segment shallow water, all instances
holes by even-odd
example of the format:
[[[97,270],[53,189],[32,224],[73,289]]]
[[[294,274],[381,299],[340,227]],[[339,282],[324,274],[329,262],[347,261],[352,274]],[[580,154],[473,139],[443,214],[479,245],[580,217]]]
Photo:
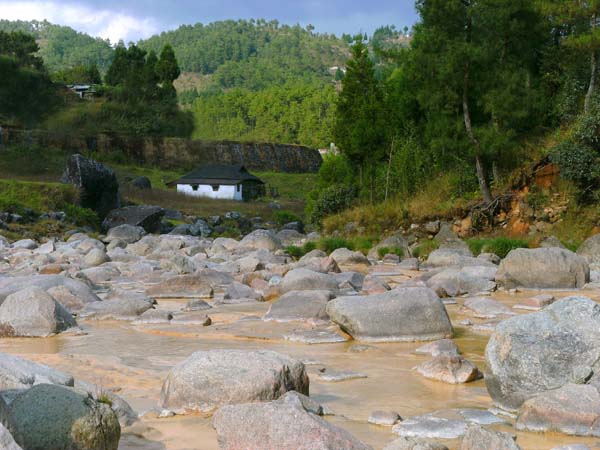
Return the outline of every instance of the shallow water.
[[[352,351],[357,342],[317,345],[291,343],[283,340],[282,335],[290,330],[309,326],[290,323],[285,324],[239,319],[246,316],[263,316],[269,304],[223,306],[207,311],[215,323],[210,327],[170,325],[134,326],[126,322],[81,322],[87,336],[61,336],[45,339],[0,339],[0,351],[17,354],[69,373],[102,389],[111,389],[126,399],[138,413],[146,411],[157,405],[163,380],[171,367],[196,351],[217,348],[266,349],[282,352],[297,358],[314,362],[307,367],[311,382],[311,396],[337,414],[327,419],[349,431],[377,450],[396,438],[389,428],[367,425],[368,415],[375,410],[394,410],[404,417],[452,408],[490,408],[491,402],[483,380],[456,386],[425,379],[411,369],[429,357],[414,354],[414,350],[423,343],[366,344],[370,348],[361,352]],[[124,431],[120,450],[148,449],[153,450],[217,450],[218,446],[210,418],[193,416],[158,419],[147,416],[139,423]],[[584,443],[595,449],[600,449],[599,440],[552,434],[518,433],[509,426],[499,428],[517,434],[519,443],[524,450],[548,450],[555,446],[571,443]],[[483,353],[490,334],[476,332],[470,327],[457,326],[455,340],[465,357],[485,370]],[[323,368],[365,373],[367,378],[331,383],[317,379],[318,369]],[[518,294],[498,293],[492,297],[510,306],[538,292],[523,292]],[[448,310],[454,325],[466,318],[481,322],[460,312],[460,305],[448,305]],[[185,301],[161,301],[158,307],[174,311],[181,308]],[[586,290],[583,294],[599,301],[600,292]],[[451,450],[458,448],[458,441],[446,441]],[[555,292],[556,297],[573,295],[568,292]]]

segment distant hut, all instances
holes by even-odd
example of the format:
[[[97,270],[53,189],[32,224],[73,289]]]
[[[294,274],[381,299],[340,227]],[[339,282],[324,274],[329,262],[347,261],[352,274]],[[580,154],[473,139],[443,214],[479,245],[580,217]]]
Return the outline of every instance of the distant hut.
[[[176,188],[177,192],[196,197],[208,197],[206,198],[246,201],[254,199],[264,195],[265,191],[265,186],[264,182],[254,175],[247,171],[242,164],[230,165],[214,164],[202,166],[179,179],[168,183],[169,187]]]

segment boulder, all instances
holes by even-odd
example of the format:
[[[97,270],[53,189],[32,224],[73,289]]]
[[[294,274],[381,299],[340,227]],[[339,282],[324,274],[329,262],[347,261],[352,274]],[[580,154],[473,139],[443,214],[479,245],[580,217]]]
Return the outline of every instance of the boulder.
[[[106,241],[111,242],[117,240],[123,241],[128,244],[132,244],[139,241],[146,233],[144,227],[127,224],[123,224],[110,228],[107,234]]]
[[[497,270],[497,266],[477,266],[474,265],[461,268],[455,267],[448,268],[434,275],[427,281],[427,285],[439,295],[443,297],[453,297],[469,293],[473,294],[488,291],[493,291],[496,287],[494,280]]]
[[[282,296],[274,303],[270,307],[264,318],[267,320],[286,321],[316,319],[320,319],[327,320],[328,316],[325,310],[328,302],[333,298],[331,291],[315,290],[308,290],[306,291],[290,291]]]
[[[382,241],[373,247],[368,253],[368,258],[375,260],[381,259],[379,255],[379,248],[386,248],[391,251],[401,249],[403,253],[402,258],[409,258],[411,254],[409,248],[408,243],[404,237],[400,235],[395,235],[387,238]]]
[[[72,376],[58,371],[44,365],[40,364],[12,355],[4,353],[0,353],[0,390],[4,391],[9,390],[27,389],[35,385],[42,384],[54,384],[74,387],[74,380]]]
[[[485,354],[488,371],[485,378],[488,390],[495,404],[507,410],[516,410],[528,399],[540,393],[557,389],[574,380],[588,377],[593,374],[591,382],[600,378],[600,366],[598,362],[600,355],[600,305],[586,297],[568,297],[548,306],[540,312],[514,317],[499,323],[487,344]]]
[[[481,450],[485,449],[502,450],[521,450],[521,448],[516,442],[514,437],[508,433],[489,430],[477,425],[471,425],[468,429],[461,443],[460,450]]]
[[[0,423],[0,449],[5,450],[22,450],[22,448],[15,442],[13,437],[9,431],[5,426]]]
[[[474,297],[465,299],[464,304],[465,308],[472,312],[473,316],[477,318],[490,319],[499,316],[511,316],[515,314],[510,308],[499,302],[490,298],[484,297]]]
[[[449,355],[459,355],[460,353],[458,348],[456,344],[450,339],[443,339],[441,340],[432,342],[424,345],[416,349],[414,353],[421,354],[428,354],[434,357],[444,354]]]
[[[117,450],[121,432],[118,418],[108,405],[96,401],[91,397],[62,386],[47,384],[42,384],[18,394],[9,406],[10,419],[8,427],[16,442],[25,450]]]
[[[332,321],[336,323],[345,331],[358,340],[383,342],[435,340],[452,337],[453,330],[446,310],[442,302],[436,294],[428,288],[412,287],[400,287],[384,293],[367,296],[357,296],[341,297],[333,300],[328,303],[326,310]]]
[[[132,180],[131,185],[132,183],[132,186],[140,190],[148,190],[152,189],[152,185],[151,181],[148,177],[144,176],[140,176]]]
[[[91,250],[87,253],[83,259],[83,262],[86,267],[95,267],[105,263],[106,262],[110,261],[110,259],[104,250],[98,249],[96,248]]]
[[[395,440],[383,448],[383,450],[449,450],[445,445],[433,442],[428,441],[423,439],[416,439],[410,438],[402,437]]]
[[[552,247],[561,248],[566,248],[565,246],[557,237],[553,236],[548,236],[541,241],[539,245],[542,248],[554,248]]]
[[[131,320],[135,319],[153,307],[153,303],[150,299],[133,297],[125,297],[112,300],[107,300],[88,304],[80,314],[81,318],[101,320]]]
[[[307,411],[302,407],[282,402],[270,402],[268,403],[254,403],[224,406],[218,410],[213,419],[213,425],[216,429],[220,450],[338,450],[372,450],[372,448],[364,444],[344,430]]]
[[[0,306],[0,326],[1,334],[6,337],[18,336],[29,337],[46,337],[66,330],[77,325],[72,315],[52,297],[42,289],[35,287],[31,287],[15,293],[8,296]]]
[[[514,288],[519,287],[535,289],[566,289],[581,288],[589,281],[590,271],[588,264],[584,258],[568,250],[559,248],[540,248],[536,249],[516,249],[511,251],[501,263],[495,280],[507,288]]]
[[[245,236],[240,242],[241,247],[246,247],[254,249],[265,249],[273,252],[282,248],[281,241],[277,237],[273,231],[269,230],[260,229],[255,231]]]
[[[476,380],[480,377],[480,373],[477,367],[472,363],[460,355],[440,354],[433,359],[419,365],[416,369],[420,374],[426,378],[444,382],[451,384],[461,384]]]
[[[189,231],[191,235],[195,236],[199,236],[204,238],[210,236],[212,233],[212,229],[204,219],[198,218],[193,224],[189,225]]]
[[[188,298],[199,299],[212,297],[214,289],[233,283],[233,278],[228,274],[209,269],[205,269],[190,275],[183,275],[172,278],[150,287],[146,292],[149,297],[156,298]]]
[[[520,410],[516,425],[517,429],[538,432],[557,432],[572,435],[600,437],[600,394],[595,386],[587,385],[578,385],[569,383],[555,390],[542,393],[524,402]]]
[[[84,309],[87,304],[102,301],[90,290],[87,296],[78,295],[75,293],[65,285],[60,285],[50,288],[46,292],[50,295],[67,310],[71,313],[77,313]]]
[[[330,275],[316,272],[308,269],[298,268],[299,269],[294,269],[286,273],[280,285],[281,292],[284,293],[296,290],[322,290],[337,291],[338,283],[334,277]]]
[[[115,173],[109,168],[96,161],[86,158],[78,153],[69,157],[61,182],[74,185],[79,191],[80,202],[82,207],[92,209],[103,219],[110,211],[120,207],[119,185]]]
[[[339,265],[370,265],[370,263],[366,256],[361,253],[362,252],[352,251],[346,248],[339,248],[332,252],[329,256]]]
[[[161,228],[161,221],[165,211],[159,206],[140,205],[138,206],[129,206],[112,210],[106,217],[102,223],[103,230],[107,230],[125,224],[142,227],[147,233],[159,233]]]
[[[589,264],[600,264],[600,233],[591,237],[584,241],[577,251],[577,254],[581,256],[586,259]]]
[[[161,393],[160,406],[183,413],[190,411],[203,412],[210,412],[225,404],[273,400],[278,398],[288,391],[293,390],[308,395],[309,389],[309,381],[304,365],[299,361],[278,353],[269,351],[210,350],[195,353],[172,369],[164,382]]]
[[[370,414],[368,419],[368,423],[376,425],[385,426],[390,426],[390,427],[394,425],[398,422],[402,420],[401,416],[397,412],[393,411],[375,411]]]

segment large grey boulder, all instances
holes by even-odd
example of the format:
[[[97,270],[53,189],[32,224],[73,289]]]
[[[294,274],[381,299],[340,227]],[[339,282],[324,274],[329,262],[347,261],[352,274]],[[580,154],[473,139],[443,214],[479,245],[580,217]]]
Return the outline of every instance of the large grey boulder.
[[[338,282],[333,276],[302,268],[294,269],[286,273],[280,285],[281,292],[284,293],[296,290],[323,290],[336,291],[338,287]]]
[[[9,295],[0,306],[0,332],[3,336],[46,337],[64,331],[77,325],[72,315],[53,298],[40,288],[32,287]]]
[[[331,319],[357,340],[387,342],[400,341],[418,341],[435,340],[452,337],[453,329],[446,310],[441,300],[431,289],[418,287],[401,287],[385,293],[368,296],[357,296],[341,297],[333,300],[328,303],[326,310]]]
[[[47,366],[40,364],[12,355],[4,353],[0,353],[0,390],[27,389],[35,385],[42,384],[54,384],[74,387],[74,380],[72,376],[55,370]]]
[[[344,430],[307,411],[301,407],[289,403],[277,402],[255,403],[224,406],[218,410],[213,419],[213,425],[216,429],[220,450],[372,450],[372,448],[364,444]]]
[[[411,253],[409,247],[407,240],[403,236],[399,235],[395,235],[387,238],[382,241],[373,247],[368,253],[368,258],[377,260],[381,259],[379,255],[379,248],[386,248],[391,251],[401,249],[403,253],[402,258],[410,258]]]
[[[293,390],[308,395],[309,389],[309,381],[304,365],[299,361],[278,353],[269,351],[210,350],[195,353],[172,369],[164,382],[161,393],[160,406],[182,413],[191,411],[202,412],[210,412],[225,404],[273,400],[278,398],[288,391]]]
[[[486,449],[495,450],[521,450],[521,448],[516,442],[512,435],[508,433],[489,430],[477,425],[472,425],[466,432],[460,447],[460,450],[482,450]]]
[[[340,248],[333,251],[329,256],[339,265],[370,265],[368,258],[362,253],[357,251],[353,251],[346,248]]]
[[[96,267],[101,265],[111,260],[110,259],[104,250],[94,248],[87,253],[83,258],[83,262],[86,267]]]
[[[542,393],[526,401],[521,407],[516,425],[517,429],[538,432],[558,432],[571,435],[600,437],[600,394],[595,386],[588,385],[567,384],[561,388],[551,391]]]
[[[494,402],[501,407],[508,410],[516,410],[528,399],[540,393],[557,389],[570,382],[591,377],[590,383],[600,380],[600,305],[586,297],[568,297],[548,306],[540,312],[511,318],[498,324],[487,345],[485,353],[488,372],[485,377],[488,390]]]
[[[328,319],[326,308],[327,304],[333,297],[331,291],[315,290],[308,290],[306,291],[289,291],[272,304],[265,316],[266,320],[286,321],[316,319]]]
[[[577,251],[577,254],[584,257],[589,264],[600,264],[600,234],[591,237],[584,241]]]
[[[0,278],[0,305],[7,296],[21,290],[25,287],[37,287],[45,291],[49,290],[56,287],[63,287],[74,296],[78,298],[83,304],[99,301],[99,299],[88,285],[84,282],[60,275],[38,275],[34,276],[21,276]]]
[[[265,249],[271,251],[275,251],[281,249],[282,247],[281,241],[279,240],[274,232],[270,230],[259,229],[254,231],[243,238],[240,242],[240,246],[255,249]]]
[[[522,287],[536,289],[566,289],[581,288],[589,281],[590,271],[588,264],[584,258],[568,250],[559,248],[540,248],[536,249],[516,249],[511,251],[501,263],[495,280],[507,288]]]
[[[128,244],[131,244],[139,241],[146,233],[145,229],[140,226],[136,226],[128,224],[122,224],[109,229],[106,238],[106,242],[110,242],[118,240],[122,241]]]
[[[212,297],[213,290],[217,288],[229,285],[233,283],[233,278],[228,274],[209,269],[205,269],[190,275],[183,275],[168,279],[147,289],[146,294],[153,298],[208,298]]]
[[[434,275],[427,280],[427,285],[439,295],[443,297],[453,297],[465,294],[473,294],[481,292],[492,291],[496,288],[496,283],[493,281],[496,275],[497,270],[497,266],[479,266],[473,265],[460,268],[458,267],[450,267]]]
[[[10,420],[7,425],[16,442],[25,450],[117,450],[120,437],[120,427],[117,417],[108,405],[96,401],[92,398],[62,386],[47,384],[41,384],[19,394],[9,405]]]
[[[23,450],[14,440],[9,430],[5,426],[0,423],[0,449],[5,450]]]
[[[67,162],[66,168],[63,174],[61,182],[74,185],[79,191],[79,195],[81,206],[94,210],[102,218],[106,216],[110,211],[120,207],[119,185],[115,173],[109,168],[96,161],[86,158],[80,154],[76,154],[71,156]]]
[[[88,319],[105,320],[132,320],[136,318],[153,307],[154,302],[150,298],[128,296],[111,300],[107,300],[88,304],[80,313],[80,317]]]
[[[161,221],[164,215],[164,209],[158,206],[142,205],[137,206],[129,206],[112,210],[102,222],[102,229],[107,230],[125,224],[142,227],[147,233],[160,233]]]

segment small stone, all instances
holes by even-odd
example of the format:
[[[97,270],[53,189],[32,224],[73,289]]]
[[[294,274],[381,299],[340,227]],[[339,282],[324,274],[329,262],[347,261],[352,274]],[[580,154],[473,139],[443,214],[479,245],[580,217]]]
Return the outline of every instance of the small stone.
[[[441,381],[452,384],[461,384],[476,380],[480,377],[480,373],[477,367],[472,363],[461,356],[443,353],[431,360],[420,365],[416,368],[419,373],[425,377],[431,379]]]
[[[375,411],[370,414],[368,421],[369,423],[382,426],[392,426],[402,420],[401,416],[397,412],[389,411]]]
[[[442,354],[455,355],[459,355],[460,351],[454,342],[450,339],[442,339],[444,340],[435,341],[424,345],[416,349],[414,353],[421,354],[428,354],[434,357],[436,357]]]
[[[366,374],[359,373],[347,371],[326,370],[319,373],[318,378],[323,381],[332,382],[338,382],[351,380],[356,379],[367,378]]]

